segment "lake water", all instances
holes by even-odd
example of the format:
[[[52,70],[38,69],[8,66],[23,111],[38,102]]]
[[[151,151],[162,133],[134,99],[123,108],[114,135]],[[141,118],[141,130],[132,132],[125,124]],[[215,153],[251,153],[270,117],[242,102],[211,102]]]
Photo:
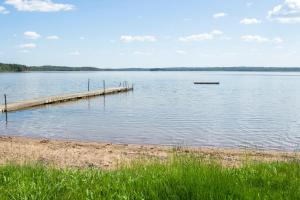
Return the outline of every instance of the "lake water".
[[[125,80],[134,83],[136,89],[132,92],[66,103],[40,107],[8,114],[8,124],[5,123],[5,115],[0,113],[0,135],[8,135],[92,141],[104,141],[118,143],[130,143],[201,146],[259,148],[296,151],[300,151],[300,73],[285,73],[191,72],[68,72],[64,73],[0,73],[0,100],[3,104],[2,94],[6,93],[10,102],[25,100],[52,95],[85,91],[87,90],[87,80],[91,78],[91,89],[97,89],[102,88],[102,80],[106,80],[107,87],[118,86],[120,82]],[[220,81],[221,85],[194,85],[193,81]]]

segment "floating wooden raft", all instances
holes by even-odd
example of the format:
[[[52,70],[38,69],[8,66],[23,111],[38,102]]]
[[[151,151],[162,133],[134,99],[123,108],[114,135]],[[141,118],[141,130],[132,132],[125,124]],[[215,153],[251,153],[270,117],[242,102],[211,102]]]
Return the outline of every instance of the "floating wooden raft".
[[[117,87],[119,88],[114,88],[104,89],[86,92],[71,94],[61,95],[57,96],[53,96],[42,98],[31,100],[13,103],[7,104],[7,110],[5,110],[5,105],[0,105],[0,111],[3,112],[7,111],[8,112],[22,110],[38,106],[63,102],[76,100],[81,99],[98,96],[111,94],[118,93],[127,92],[133,90],[133,87]]]
[[[194,84],[210,84],[219,85],[221,83],[217,82],[194,82]]]

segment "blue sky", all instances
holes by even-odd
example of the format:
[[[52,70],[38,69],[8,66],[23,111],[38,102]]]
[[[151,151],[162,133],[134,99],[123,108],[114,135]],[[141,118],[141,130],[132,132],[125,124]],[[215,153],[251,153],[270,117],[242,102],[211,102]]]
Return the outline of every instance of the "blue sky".
[[[92,66],[109,68],[122,67],[184,67],[229,66],[267,66],[300,67],[300,0],[185,0],[59,0],[0,0],[0,62],[33,65],[45,65]]]

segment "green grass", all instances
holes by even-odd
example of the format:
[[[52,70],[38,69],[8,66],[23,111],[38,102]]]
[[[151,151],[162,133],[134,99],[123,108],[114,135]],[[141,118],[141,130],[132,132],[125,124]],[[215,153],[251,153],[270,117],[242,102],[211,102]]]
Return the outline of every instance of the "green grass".
[[[72,200],[83,199],[162,199],[234,199],[300,199],[300,163],[296,161],[285,163],[271,163],[251,164],[241,168],[223,168],[216,164],[209,164],[202,162],[194,157],[183,156],[185,157],[177,157],[164,164],[154,161],[147,164],[140,162],[129,168],[123,168],[113,171],[103,171],[95,169],[77,170],[62,170],[49,168],[37,165],[25,166],[8,165],[0,167],[0,199],[7,199],[11,200],[16,199],[32,200],[55,199],[68,199]]]

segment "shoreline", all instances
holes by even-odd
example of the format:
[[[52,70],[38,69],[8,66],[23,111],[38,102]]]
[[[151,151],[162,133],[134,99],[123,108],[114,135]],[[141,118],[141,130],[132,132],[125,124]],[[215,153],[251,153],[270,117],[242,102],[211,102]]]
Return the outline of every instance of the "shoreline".
[[[34,163],[61,168],[86,168],[115,169],[125,164],[126,165],[138,160],[143,159],[147,160],[156,159],[163,161],[170,158],[175,154],[189,154],[194,155],[204,160],[217,162],[225,167],[238,167],[250,161],[259,162],[268,162],[283,161],[300,160],[300,152],[295,152],[271,150],[266,150],[234,148],[200,147],[182,147],[158,145],[130,144],[118,144],[103,142],[92,142],[68,140],[61,140],[23,137],[9,136],[0,136],[0,165],[5,165],[10,163],[19,164]]]

